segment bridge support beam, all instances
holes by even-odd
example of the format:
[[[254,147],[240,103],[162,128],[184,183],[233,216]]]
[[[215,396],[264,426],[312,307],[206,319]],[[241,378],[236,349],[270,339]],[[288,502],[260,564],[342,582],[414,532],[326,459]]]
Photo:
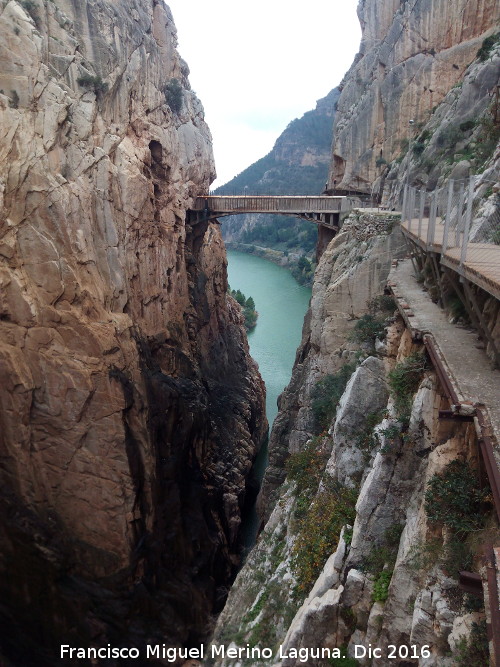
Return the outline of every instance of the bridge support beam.
[[[318,262],[324,251],[328,245],[330,241],[334,238],[338,231],[338,229],[320,224],[318,226],[318,237],[316,249],[316,261]]]

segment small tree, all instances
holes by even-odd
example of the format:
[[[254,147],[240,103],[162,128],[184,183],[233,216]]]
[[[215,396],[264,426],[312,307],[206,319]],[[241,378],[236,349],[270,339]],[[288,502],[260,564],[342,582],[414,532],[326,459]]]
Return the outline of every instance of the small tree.
[[[77,83],[84,88],[93,89],[96,94],[101,92],[105,92],[108,88],[108,84],[102,80],[102,78],[98,75],[92,75],[88,73],[84,73],[77,79]]]
[[[165,87],[164,92],[167,104],[168,104],[173,112],[177,114],[181,111],[183,102],[183,91],[182,87],[179,82],[176,78],[172,78],[169,82]]]

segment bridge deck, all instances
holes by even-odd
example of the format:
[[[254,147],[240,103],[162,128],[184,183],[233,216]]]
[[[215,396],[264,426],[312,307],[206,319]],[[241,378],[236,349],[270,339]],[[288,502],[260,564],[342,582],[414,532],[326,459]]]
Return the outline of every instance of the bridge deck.
[[[287,214],[336,213],[341,211],[346,198],[339,196],[253,196],[249,195],[243,196],[211,196],[197,197],[191,210],[196,211],[208,210],[214,214],[225,215],[247,213],[274,213]]]

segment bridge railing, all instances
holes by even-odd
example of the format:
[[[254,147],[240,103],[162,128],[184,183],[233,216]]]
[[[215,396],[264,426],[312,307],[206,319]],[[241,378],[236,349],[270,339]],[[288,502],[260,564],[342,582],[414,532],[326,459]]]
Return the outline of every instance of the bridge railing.
[[[325,196],[267,196],[263,195],[257,196],[250,195],[218,196],[206,195],[208,196],[196,198],[192,210],[201,211],[207,208],[212,211],[220,213],[270,213],[328,213],[341,211],[345,197]]]
[[[428,250],[438,252],[442,255],[450,254],[459,262],[455,270],[462,274],[468,251],[473,248],[475,264],[486,264],[491,261],[491,249],[500,247],[500,193],[493,196],[493,186],[496,181],[483,181],[478,175],[466,180],[451,180],[444,186],[431,192],[413,187],[405,186],[403,197],[402,222],[408,231],[419,239],[421,244]]]

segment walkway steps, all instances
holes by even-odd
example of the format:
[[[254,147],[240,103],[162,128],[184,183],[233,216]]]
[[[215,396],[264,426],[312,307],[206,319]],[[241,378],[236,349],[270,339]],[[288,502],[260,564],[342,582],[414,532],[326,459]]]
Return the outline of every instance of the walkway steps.
[[[431,334],[446,365],[456,391],[461,401],[484,406],[483,412],[487,413],[495,442],[494,447],[495,458],[500,470],[500,371],[491,368],[491,363],[484,350],[480,348],[476,332],[449,322],[445,312],[435,304],[417,281],[410,260],[405,260],[392,269],[389,278],[389,284],[396,297],[408,305],[401,310],[412,315],[405,318],[415,336],[423,338],[424,334]]]

